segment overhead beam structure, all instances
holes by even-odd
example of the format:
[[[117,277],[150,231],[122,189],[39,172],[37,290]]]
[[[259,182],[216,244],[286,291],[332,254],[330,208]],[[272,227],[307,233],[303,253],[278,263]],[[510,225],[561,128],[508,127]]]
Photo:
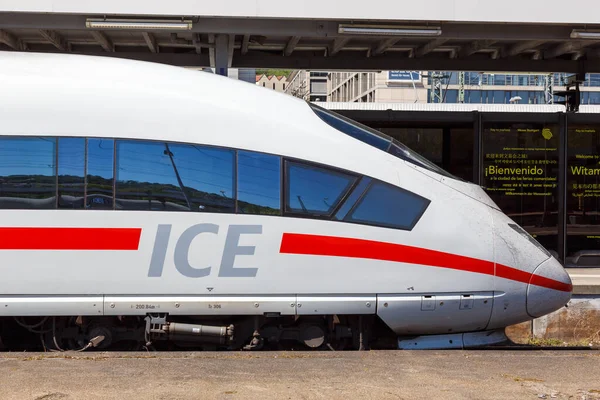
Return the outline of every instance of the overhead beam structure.
[[[414,57],[419,58],[423,57],[442,45],[448,41],[448,39],[447,39],[439,38],[441,39],[436,39],[429,42],[417,48],[414,52]]]
[[[43,37],[55,47],[60,50],[64,52],[69,52],[69,46],[67,42],[61,35],[56,32],[52,30],[48,30],[40,29],[39,32]]]
[[[159,47],[157,43],[156,39],[152,33],[147,32],[143,32],[142,35],[149,49],[152,53],[158,53],[159,51]]]
[[[543,53],[545,58],[553,58],[561,56],[568,53],[577,53],[582,51],[586,47],[598,43],[590,41],[585,42],[581,42],[564,42]]]
[[[396,44],[400,39],[396,38],[392,38],[390,39],[382,40],[382,41],[378,43],[374,50],[372,51],[372,55],[376,56],[382,54],[387,50]]]
[[[284,55],[286,56],[290,56],[296,47],[299,42],[301,38],[301,36],[293,36],[288,41],[284,50]]]
[[[109,29],[87,28],[86,21],[90,18],[108,18],[103,15],[68,13],[3,12],[0,4],[0,48],[13,51],[58,52],[132,58],[183,66],[212,67],[225,74],[230,67],[259,68],[263,67],[300,69],[343,70],[392,70],[543,72],[600,72],[600,38],[572,39],[573,30],[600,30],[600,18],[598,24],[552,23],[527,24],[507,21],[503,23],[465,22],[439,22],[422,20],[402,21],[386,20],[385,25],[437,27],[432,34],[429,28],[410,34],[388,32],[384,35],[366,31],[351,32],[340,30],[340,24],[360,23],[376,28],[385,21],[372,20],[365,22],[328,18],[317,19],[301,18],[269,18],[190,15],[177,17],[192,21],[189,27],[138,30],[134,27],[122,27]],[[74,0],[63,0],[75,7],[84,6]],[[167,19],[165,15],[151,14],[153,19]]]
[[[484,49],[486,49],[493,45],[497,41],[493,40],[487,40],[479,41],[479,40],[463,46],[459,52],[459,57],[468,57]]]
[[[350,41],[351,37],[337,37],[333,42],[328,48],[329,52],[329,55],[334,55],[340,52],[346,44]]]
[[[3,30],[0,30],[0,43],[3,43],[8,46],[14,50],[24,50],[24,45],[21,40],[20,40],[15,36]]]
[[[103,33],[99,31],[91,31],[90,33],[93,37],[102,47],[106,52],[112,52],[114,51],[114,47],[110,39]]]

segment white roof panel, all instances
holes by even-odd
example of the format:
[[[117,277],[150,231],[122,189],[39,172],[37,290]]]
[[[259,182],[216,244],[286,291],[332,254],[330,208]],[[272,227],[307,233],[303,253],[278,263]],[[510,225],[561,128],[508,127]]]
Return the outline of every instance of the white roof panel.
[[[493,5],[486,1],[470,0],[430,0],[426,3],[411,1],[372,0],[367,3],[361,0],[346,0],[342,2],[334,0],[306,0],[280,4],[265,0],[238,0],[216,1],[178,0],[164,1],[124,0],[83,1],[79,0],[3,0],[0,4],[0,12],[25,12],[118,15],[154,15],[177,16],[231,17],[333,19],[372,20],[441,21],[474,22],[523,23],[558,23],[595,24],[600,23],[600,13],[594,12],[597,8],[597,0],[571,0],[567,6],[542,0],[507,0]]]

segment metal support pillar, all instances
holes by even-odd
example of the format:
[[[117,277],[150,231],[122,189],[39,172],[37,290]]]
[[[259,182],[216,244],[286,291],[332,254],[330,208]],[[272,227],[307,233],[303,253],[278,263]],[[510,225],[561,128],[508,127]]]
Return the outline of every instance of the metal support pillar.
[[[483,161],[482,130],[482,121],[481,114],[477,111],[473,111],[473,136],[474,140],[473,157],[473,183],[478,185],[482,185],[483,181],[482,177],[483,175]]]
[[[464,103],[465,101],[465,72],[461,70],[458,74],[458,82],[459,86],[458,93],[458,103]]]
[[[230,37],[227,35],[222,35],[215,35],[215,51],[214,60],[215,64],[214,66],[216,74],[224,76],[228,76],[229,59]]]
[[[554,74],[551,73],[544,76],[544,88],[545,104],[554,104]]]
[[[566,234],[567,218],[566,214],[567,202],[567,160],[568,130],[568,113],[558,112],[559,122],[559,137],[558,182],[558,252],[559,260],[564,266],[566,254]]]
[[[442,80],[445,76],[439,71],[432,71],[430,74],[431,89],[430,90],[430,103],[442,103],[444,98],[443,95]]]

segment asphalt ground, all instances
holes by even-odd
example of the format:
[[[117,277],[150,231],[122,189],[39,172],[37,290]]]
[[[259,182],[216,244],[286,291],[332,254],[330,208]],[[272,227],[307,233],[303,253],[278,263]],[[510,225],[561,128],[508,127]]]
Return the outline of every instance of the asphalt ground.
[[[600,351],[581,350],[524,350],[520,351],[506,350],[452,351],[298,352],[162,353],[0,353],[0,398],[48,400],[63,399],[324,399],[579,399],[600,399]]]

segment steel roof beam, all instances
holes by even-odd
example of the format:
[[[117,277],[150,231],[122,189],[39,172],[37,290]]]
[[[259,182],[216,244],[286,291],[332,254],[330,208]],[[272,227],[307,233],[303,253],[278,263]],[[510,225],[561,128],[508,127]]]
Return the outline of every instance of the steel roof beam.
[[[462,47],[459,51],[459,57],[468,57],[480,51],[481,50],[486,49],[493,45],[497,41],[493,40],[483,40],[481,41],[475,41],[467,45]]]
[[[25,47],[23,42],[17,37],[3,30],[0,30],[0,43],[3,43],[10,47],[14,50],[24,50]]]
[[[250,36],[248,35],[244,35],[242,41],[241,50],[241,54],[243,55],[247,54],[249,45]]]
[[[549,73],[559,71],[567,73],[574,73],[584,71],[590,73],[600,73],[600,58],[573,60],[568,59],[534,60],[527,58],[504,58],[495,60],[487,57],[473,59],[449,58],[445,57],[409,58],[393,52],[369,58],[343,53],[335,57],[324,57],[319,53],[303,54],[299,51],[288,57],[264,52],[250,50],[245,56],[236,51],[231,68],[256,68],[263,67],[312,70],[351,70],[374,71],[395,69],[402,70],[434,70],[457,71],[473,70],[478,71],[504,71]],[[180,66],[210,66],[209,56],[205,54],[199,55],[194,52],[186,53],[171,53],[113,52],[86,52],[85,54],[150,61]],[[44,52],[57,53],[57,50]]]
[[[545,42],[537,40],[530,40],[528,41],[522,41],[515,44],[509,47],[503,52],[502,57],[512,57],[522,53],[523,52],[535,48]]]
[[[286,56],[290,56],[299,42],[301,38],[300,36],[292,36],[287,43],[285,48],[284,51],[284,55]]]
[[[555,58],[563,55],[569,53],[576,53],[581,51],[587,46],[598,43],[597,41],[590,41],[580,42],[568,41],[570,42],[565,42],[558,45],[551,49],[544,52],[543,54],[545,59],[551,58]]]
[[[414,57],[416,58],[420,58],[428,54],[440,46],[444,44],[449,40],[447,39],[438,38],[430,41],[424,45],[421,46],[417,48],[414,52]]]
[[[371,54],[375,56],[380,55],[384,53],[390,48],[394,46],[400,39],[398,38],[391,38],[384,40],[380,41],[372,52]]]
[[[95,40],[100,44],[105,51],[109,52],[113,52],[114,50],[114,46],[111,41],[105,34],[99,31],[91,31],[90,33]]]
[[[142,35],[146,44],[151,52],[154,53],[159,53],[159,47],[157,44],[156,37],[155,39],[154,35],[148,32],[143,32]]]
[[[424,58],[409,58],[401,54],[387,53],[377,57],[358,57],[354,54],[343,53],[335,57],[323,57],[318,53],[303,54],[297,51],[292,57],[284,57],[258,51],[251,51],[246,56],[237,55],[233,64],[233,68],[247,68],[258,67],[267,65],[273,68],[300,69],[309,70],[362,70],[366,71],[395,70],[434,70],[457,71],[492,71],[538,72],[552,72],[561,71],[567,73],[573,73],[583,71],[600,73],[600,60],[563,60],[559,59],[545,60],[534,60],[530,58],[502,59],[493,59],[489,57],[482,57],[465,59],[436,56]]]
[[[342,50],[346,44],[350,41],[351,37],[337,37],[333,42],[333,43],[328,46],[328,54],[332,56],[336,54]]]
[[[55,31],[49,30],[40,29],[39,32],[44,38],[58,49],[66,52],[70,51],[70,47],[65,39]]]

